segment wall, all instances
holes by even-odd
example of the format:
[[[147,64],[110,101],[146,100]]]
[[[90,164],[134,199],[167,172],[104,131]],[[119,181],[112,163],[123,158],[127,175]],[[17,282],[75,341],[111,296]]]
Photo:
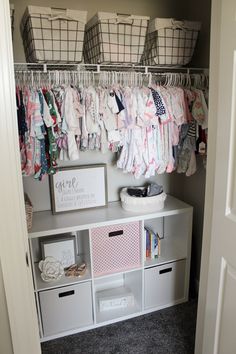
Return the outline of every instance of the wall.
[[[207,68],[209,67],[210,39],[210,31],[211,9],[211,0],[200,0],[196,2],[192,1],[185,0],[182,9],[182,14],[185,19],[189,20],[198,21],[200,20],[202,25],[195,51],[191,64],[194,67],[200,67]]]
[[[181,199],[190,204],[194,207],[193,233],[192,246],[192,262],[191,271],[192,275],[191,278],[194,282],[193,286],[198,292],[198,286],[200,275],[201,256],[202,246],[202,239],[204,216],[205,185],[206,177],[206,170],[203,166],[202,159],[197,157],[197,163],[198,169],[197,173],[190,177],[186,177],[183,175],[177,177],[173,175],[173,179],[169,182],[173,189],[173,194],[178,195]],[[191,65],[193,66],[207,68],[209,67],[210,41],[211,8],[211,0],[200,0],[196,2],[186,0],[182,9],[184,18],[190,20],[201,20],[202,26],[196,48]]]
[[[119,192],[121,188],[127,186],[142,185],[148,182],[144,177],[136,180],[131,175],[122,173],[122,170],[116,168],[115,163],[115,155],[111,153],[104,155],[99,152],[81,152],[79,161],[73,163],[69,163],[63,162],[63,166],[72,165],[80,165],[100,163],[107,163],[107,174],[108,196],[108,201],[115,201],[119,199]],[[45,210],[51,210],[50,202],[49,181],[48,177],[42,182],[35,181],[32,177],[24,177],[23,180],[25,192],[29,195],[32,202],[34,206],[34,211]],[[150,181],[155,181],[163,186],[168,193],[170,189],[170,175],[160,175],[147,180]]]
[[[192,248],[193,250],[191,263],[192,263],[191,271],[195,280],[196,278],[198,283],[194,284],[198,289],[198,285],[200,273],[201,258],[202,244],[202,239],[204,216],[204,208],[205,192],[206,170],[203,165],[201,160],[199,157],[198,162],[199,167],[196,174],[189,178],[186,177],[184,183],[184,194],[183,199],[194,207],[193,229]]]
[[[2,274],[1,263],[0,261],[0,353],[5,354],[13,354],[12,344],[10,332],[9,320],[7,310],[6,300],[4,286]]]
[[[196,173],[193,176],[187,177],[181,174],[182,175],[173,174],[170,182],[171,189],[171,193],[186,202],[193,206],[194,210],[193,215],[193,224],[192,247],[191,270],[191,287],[193,291],[198,291],[198,286],[200,274],[201,257],[202,245],[202,237],[204,217],[205,184],[206,178],[206,170],[203,164],[203,161],[201,157],[197,157],[197,164],[198,168]]]

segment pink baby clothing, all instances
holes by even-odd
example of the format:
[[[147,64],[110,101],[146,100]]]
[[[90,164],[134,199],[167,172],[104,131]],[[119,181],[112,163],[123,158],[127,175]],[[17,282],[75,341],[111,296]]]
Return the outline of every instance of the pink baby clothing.
[[[34,174],[34,156],[35,140],[35,136],[32,118],[33,113],[35,106],[31,92],[29,89],[25,89],[24,93],[26,105],[25,104],[26,110],[26,122],[28,129],[27,133],[26,134],[25,145],[26,159],[26,163],[22,172],[24,176],[30,176]]]
[[[110,97],[109,90],[103,88],[99,88],[98,90],[99,104],[99,112],[100,118],[103,122],[106,129],[108,131],[114,130],[118,128],[117,121],[117,113],[113,113],[111,108],[108,103],[110,99]]]
[[[171,104],[174,120],[178,126],[179,126],[186,123],[187,121],[187,119],[185,115],[185,108],[184,93],[183,89],[182,89],[178,87],[172,87],[168,86],[167,89],[171,96]]]
[[[64,112],[64,118],[66,122],[67,126],[68,151],[68,156],[70,160],[77,160],[79,157],[79,153],[77,145],[75,136],[79,133],[80,133],[79,118],[78,114],[75,108],[74,97],[73,89],[69,86],[68,86],[65,91]]]
[[[197,123],[202,126],[205,122],[207,119],[208,111],[207,113],[207,108],[204,96],[202,91],[198,89],[194,88],[191,90],[193,91],[195,95],[195,99],[192,106],[192,114]]]
[[[144,95],[145,105],[143,119],[144,125],[148,126],[151,125],[152,125],[153,120],[156,119],[156,108],[151,90],[150,89],[148,93],[147,91],[147,95],[145,91]]]
[[[87,130],[89,134],[98,133],[100,132],[99,123],[98,125],[99,115],[99,99],[98,95],[96,91],[93,87],[90,87],[85,90],[85,94],[84,98],[85,106],[86,126]]]

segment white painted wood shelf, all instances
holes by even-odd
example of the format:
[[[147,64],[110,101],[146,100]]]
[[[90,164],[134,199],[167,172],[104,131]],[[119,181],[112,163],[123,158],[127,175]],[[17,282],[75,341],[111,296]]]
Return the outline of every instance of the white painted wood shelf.
[[[38,263],[34,263],[35,275],[35,290],[38,291],[48,290],[50,289],[57,288],[84,282],[89,281],[91,281],[91,274],[90,265],[87,266],[86,272],[83,276],[79,277],[67,277],[64,275],[58,280],[48,283],[50,282],[44,282],[41,277],[40,275],[40,271],[38,267]]]
[[[81,211],[77,211],[63,214],[53,215],[51,211],[47,211],[35,212],[33,215],[33,223],[32,228],[29,233],[30,238],[47,236],[52,235],[82,230],[86,229],[90,229],[94,227],[110,225],[120,223],[151,219],[152,218],[157,218],[170,215],[174,215],[182,213],[189,209],[191,211],[191,206],[169,195],[168,195],[166,200],[164,209],[148,214],[144,214],[142,211],[138,212],[128,212],[123,209],[120,202],[110,202],[107,207],[103,207],[99,208]]]
[[[128,212],[123,209],[120,202],[109,203],[107,207],[54,215],[49,211],[37,212],[33,214],[33,226],[29,233],[29,239],[36,300],[38,310],[41,341],[45,341],[134,317],[188,300],[192,229],[192,221],[193,207],[173,197],[168,195],[166,200],[164,209],[147,214],[142,212]],[[57,281],[47,283],[42,280],[38,266],[38,262],[42,259],[40,242],[54,236],[58,239],[59,235],[64,238],[73,235],[76,239],[76,262],[85,261],[87,266],[85,276],[69,278],[64,276]],[[156,259],[146,258],[146,239],[144,227],[149,227],[163,237],[161,241],[161,255]],[[102,245],[97,244],[97,234],[102,237]],[[107,302],[105,307],[100,306],[104,298]],[[132,263],[131,259],[135,253],[137,259]],[[127,246],[127,253],[121,246]],[[101,273],[98,268],[101,263]]]

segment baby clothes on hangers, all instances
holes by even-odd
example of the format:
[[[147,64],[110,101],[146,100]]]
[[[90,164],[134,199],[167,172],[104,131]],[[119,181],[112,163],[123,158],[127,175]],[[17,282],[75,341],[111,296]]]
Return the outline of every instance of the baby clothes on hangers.
[[[35,108],[32,114],[32,119],[34,127],[35,142],[34,163],[34,178],[40,180],[43,178],[48,171],[47,161],[45,151],[45,133],[46,133],[42,116],[42,108],[39,97],[38,91],[34,91],[31,93],[35,96],[33,97],[35,104]]]
[[[33,98],[29,89],[27,87],[24,91],[25,103],[26,113],[26,117],[27,131],[25,135],[25,160],[26,162],[23,168],[22,173],[24,176],[30,176],[34,174],[34,153],[35,143],[34,138],[35,138],[34,134],[32,116],[35,105],[33,101]]]
[[[202,90],[196,89],[197,88],[192,88],[192,92],[193,91],[195,95],[195,99],[193,103],[192,110],[192,114],[194,118],[198,123],[198,124],[202,126],[203,125],[205,126],[208,114],[205,99]]]
[[[55,109],[52,98],[51,93],[49,90],[44,89],[43,92],[46,101],[50,112],[51,117],[53,121],[53,125],[49,126],[47,129],[48,140],[49,146],[49,163],[48,174],[55,174],[55,169],[57,165],[58,151],[56,140],[58,128],[57,124],[58,122],[57,112]]]
[[[151,92],[153,97],[154,103],[156,107],[156,111],[155,115],[161,119],[163,115],[165,118],[166,116],[166,110],[162,99],[159,93],[151,87]],[[155,122],[154,123],[155,125]]]
[[[195,88],[188,89],[172,86],[131,86],[118,84],[107,87],[56,85],[50,88],[30,88],[26,86],[22,92],[17,89],[16,94],[18,113],[19,140],[21,153],[22,169],[24,175],[33,175],[37,179],[41,180],[45,174],[55,173],[58,157],[62,160],[78,160],[80,151],[106,151],[119,152],[116,165],[126,173],[131,173],[137,178],[143,175],[148,178],[156,174],[169,173],[176,169],[180,173],[191,175],[196,171],[196,142],[203,133],[198,133],[200,126],[204,135],[207,124],[207,107],[203,91]]]
[[[153,120],[156,119],[156,105],[155,105],[153,96],[151,90],[148,88],[143,88],[141,91],[142,97],[144,101],[144,112],[143,117],[140,117],[140,120],[143,121],[145,127],[146,126],[152,125]]]
[[[16,91],[16,96],[17,112],[18,124],[19,140],[19,144],[21,160],[21,169],[23,170],[26,163],[25,139],[28,128],[26,122],[26,115],[25,108],[23,100],[23,95],[22,90],[20,90],[17,86]]]
[[[78,106],[76,101],[75,100],[75,93],[73,88],[69,86],[65,89],[65,97],[63,109],[64,109],[63,113],[63,117],[66,123],[67,127],[66,133],[67,135],[68,152],[68,156],[69,160],[75,160],[79,159],[79,153],[76,140],[76,134],[80,134],[79,115],[77,110]]]

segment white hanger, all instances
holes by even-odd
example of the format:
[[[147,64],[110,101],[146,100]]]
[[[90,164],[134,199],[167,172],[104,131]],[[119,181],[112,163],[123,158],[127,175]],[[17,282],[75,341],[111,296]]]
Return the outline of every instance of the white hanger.
[[[148,74],[148,86],[149,88],[152,84],[152,74],[150,71]]]

